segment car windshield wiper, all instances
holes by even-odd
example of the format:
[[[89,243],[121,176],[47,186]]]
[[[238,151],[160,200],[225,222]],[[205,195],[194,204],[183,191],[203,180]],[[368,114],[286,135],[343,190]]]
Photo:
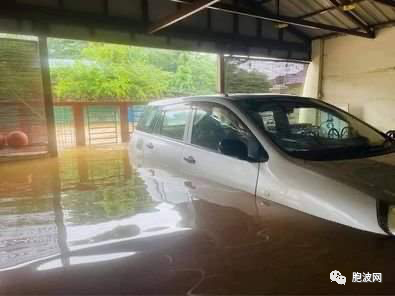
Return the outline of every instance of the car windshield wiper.
[[[382,144],[376,145],[367,145],[370,147],[368,148],[370,152],[373,152],[387,150],[394,147],[394,141],[392,139],[388,138],[386,138],[383,142]]]
[[[349,145],[351,146],[346,146],[328,147],[311,150],[309,152],[328,156],[330,155],[336,158],[337,157],[339,156],[341,158],[345,157],[362,156],[366,154],[369,154],[373,152],[377,152],[371,150],[372,146],[366,145]]]
[[[374,154],[379,153],[385,153],[394,150],[395,146],[393,144],[394,142],[389,140],[385,140],[382,144],[378,145],[367,145],[351,146],[347,149],[343,151],[346,153],[351,153],[355,155],[362,156]]]

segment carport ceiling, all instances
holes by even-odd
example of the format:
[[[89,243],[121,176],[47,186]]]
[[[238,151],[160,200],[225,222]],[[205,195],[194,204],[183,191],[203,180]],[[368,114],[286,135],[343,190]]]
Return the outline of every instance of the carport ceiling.
[[[346,34],[366,38],[374,38],[376,27],[395,23],[395,0],[216,0],[52,0],[3,0],[0,4],[0,30],[4,32],[20,33],[68,38],[114,42],[166,48],[184,49],[270,57],[299,60],[310,60],[311,40],[332,34]]]

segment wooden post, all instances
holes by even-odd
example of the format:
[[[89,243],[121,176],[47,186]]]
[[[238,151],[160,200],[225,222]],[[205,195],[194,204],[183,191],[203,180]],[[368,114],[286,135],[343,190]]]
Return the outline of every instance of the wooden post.
[[[217,88],[218,92],[221,94],[225,94],[225,59],[223,54],[218,54],[217,73],[218,73]]]
[[[76,146],[85,146],[86,144],[85,131],[83,105],[81,104],[73,104],[73,110],[74,124],[76,140]]]
[[[120,106],[120,123],[121,135],[121,139],[123,143],[127,143],[129,140],[129,130],[128,111],[128,104],[126,103],[121,103]]]
[[[87,160],[85,156],[84,158],[84,155],[78,155],[77,158],[77,165],[78,169],[79,181],[80,183],[85,184],[89,182],[89,165]]]
[[[48,141],[48,151],[51,156],[57,156],[58,153],[57,150],[56,131],[53,104],[53,99],[51,89],[51,85],[49,65],[48,58],[47,37],[43,36],[39,36],[39,51],[41,67],[41,72],[43,88],[44,104],[45,113],[46,117],[47,133]]]
[[[60,259],[64,267],[70,266],[69,257],[69,249],[67,243],[67,231],[66,231],[64,215],[62,204],[61,184],[59,164],[58,162],[51,164],[51,171],[53,199],[53,205],[54,221],[57,228],[57,243],[59,247],[60,255]]]

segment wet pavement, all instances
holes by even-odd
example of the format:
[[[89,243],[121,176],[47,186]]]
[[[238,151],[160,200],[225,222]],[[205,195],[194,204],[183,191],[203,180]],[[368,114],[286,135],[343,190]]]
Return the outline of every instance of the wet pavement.
[[[395,240],[390,238],[361,231],[313,217],[269,202],[248,197],[234,200],[230,191],[229,200],[218,200],[211,194],[197,196],[187,180],[175,180],[146,169],[130,165],[127,153],[122,147],[104,149],[92,148],[69,150],[62,153],[59,158],[0,163],[0,294],[238,294],[395,294]],[[352,283],[352,272],[382,273],[382,283]],[[348,280],[343,286],[330,281],[329,273],[338,269]]]

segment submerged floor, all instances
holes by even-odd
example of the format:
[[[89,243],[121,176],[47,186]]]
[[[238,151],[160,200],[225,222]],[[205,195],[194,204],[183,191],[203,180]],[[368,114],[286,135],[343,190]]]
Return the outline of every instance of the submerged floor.
[[[254,200],[225,204],[209,199],[196,199],[190,191],[168,190],[153,181],[152,172],[144,172],[130,165],[127,153],[123,146],[105,148],[90,148],[66,150],[59,157],[0,164],[0,294],[44,293],[83,294],[151,293],[158,294],[180,293],[201,294],[304,294],[395,293],[395,278],[392,273],[395,262],[395,241],[386,237],[355,230],[268,203],[260,203],[256,208]],[[352,283],[352,272],[382,273],[383,283]],[[329,273],[337,269],[348,279],[345,286],[330,282]],[[255,214],[244,209],[257,209]]]

